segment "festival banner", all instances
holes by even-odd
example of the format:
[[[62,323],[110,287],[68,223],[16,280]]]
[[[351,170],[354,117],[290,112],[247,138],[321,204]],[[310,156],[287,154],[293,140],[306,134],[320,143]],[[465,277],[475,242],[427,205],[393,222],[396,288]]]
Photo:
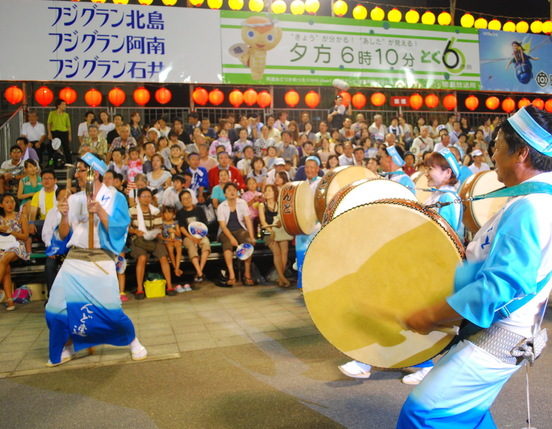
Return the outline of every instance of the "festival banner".
[[[476,90],[480,88],[478,37],[477,30],[453,27],[355,20],[354,19],[311,16],[275,15],[260,13],[221,11],[221,38],[223,81],[229,84],[317,85],[324,86],[331,85],[334,79],[345,80],[350,86],[369,87],[452,89],[467,90]]]
[[[496,91],[543,93],[552,93],[552,40],[550,36],[531,34],[524,34],[499,31],[479,30],[481,81],[482,89]]]

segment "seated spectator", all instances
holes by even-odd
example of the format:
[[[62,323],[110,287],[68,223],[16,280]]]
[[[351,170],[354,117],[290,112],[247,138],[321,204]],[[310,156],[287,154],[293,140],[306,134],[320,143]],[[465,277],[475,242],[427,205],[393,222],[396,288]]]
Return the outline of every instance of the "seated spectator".
[[[41,172],[42,185],[42,189],[35,193],[32,198],[30,203],[29,218],[29,232],[32,236],[37,233],[41,233],[42,226],[47,214],[52,208],[57,207],[57,202],[55,192],[57,188],[56,182],[57,182],[54,171],[49,169],[46,169]]]
[[[16,194],[18,189],[18,182],[24,175],[24,162],[22,158],[23,154],[21,148],[17,145],[13,145],[10,149],[10,159],[3,162],[0,166],[3,174],[0,175],[0,193],[5,193]]]
[[[168,159],[170,156],[170,150],[168,138],[161,136],[157,141],[157,153],[161,155],[164,162],[164,164],[166,164]]]
[[[104,136],[100,132],[98,126],[94,123],[88,126],[87,136],[84,136],[81,142],[81,148],[86,145],[90,148],[90,152],[94,153],[105,159],[108,149],[108,145],[107,141]]]
[[[209,186],[208,179],[208,173],[206,169],[200,166],[200,155],[197,153],[192,153],[188,155],[188,167],[186,170],[186,172],[190,173],[192,179],[191,182],[191,188],[193,192],[197,195],[197,201],[202,204],[205,202],[205,198],[204,193],[208,190]]]
[[[281,140],[281,133],[279,129],[275,127],[274,128],[275,118],[273,115],[270,115],[266,117],[266,124],[269,130],[268,133],[268,137],[272,139],[277,143]]]
[[[331,135],[328,129],[328,125],[327,122],[323,121],[319,123],[319,131],[315,134],[315,138],[316,142],[320,142],[322,138],[324,138],[328,139],[328,142],[331,138]]]
[[[379,175],[379,167],[378,162],[376,158],[368,158],[368,160],[366,164],[366,167],[373,172]]]
[[[151,162],[152,157],[156,154],[156,144],[152,142],[148,142],[144,144],[142,160],[143,164],[142,167],[144,175],[145,174],[149,173],[153,170]]]
[[[265,168],[265,164],[263,159],[259,157],[255,157],[252,161],[252,168],[250,172],[247,177],[255,179],[257,184],[257,188],[262,191],[264,188],[267,175],[267,169]]]
[[[169,260],[172,263],[174,271],[176,277],[179,277],[184,273],[180,268],[182,256],[182,241],[181,232],[177,222],[176,221],[176,208],[173,206],[163,206],[161,210],[163,222],[161,237],[164,242],[168,254]],[[177,285],[175,288],[178,293],[181,293],[185,291],[181,285]]]
[[[281,172],[282,172],[287,175],[288,180],[291,179],[288,173],[285,171],[286,167],[286,163],[284,159],[282,158],[277,158],[274,162],[273,164],[274,168],[269,171],[267,175],[266,182],[266,184],[275,184],[275,182],[277,175]]]
[[[364,166],[364,149],[361,147],[355,147],[353,151],[353,155],[354,165],[359,166]]]
[[[226,200],[219,205],[217,209],[217,216],[220,231],[219,240],[221,242],[225,261],[228,272],[227,286],[234,286],[236,279],[233,264],[233,251],[240,243],[246,243],[255,244],[255,237],[252,222],[249,215],[249,209],[247,203],[238,197],[238,188],[236,184],[232,183],[227,183],[224,187],[224,192]],[[244,278],[243,282],[245,286],[253,286],[254,282],[251,276],[251,266],[252,256],[245,261]]]
[[[415,159],[414,155],[410,152],[406,152],[404,157],[405,165],[403,166],[403,170],[406,174],[410,176],[416,172],[417,171],[415,165]]]
[[[255,141],[253,145],[255,152],[255,156],[262,156],[266,155],[268,148],[275,145],[275,142],[273,138],[269,137],[269,129],[265,124],[261,129],[261,136],[257,139]]]
[[[5,194],[1,196],[0,205],[0,229],[2,245],[2,250],[0,250],[0,281],[2,282],[6,298],[6,311],[13,311],[15,308],[12,296],[13,290],[13,285],[11,279],[11,269],[10,264],[18,259],[29,260],[29,253],[26,249],[25,242],[28,238],[28,224],[26,216],[19,212],[16,199],[13,195]]]
[[[217,166],[218,164],[215,158],[211,157],[209,154],[209,146],[207,143],[198,146],[199,162],[199,166],[203,168],[208,172],[213,168]]]
[[[169,143],[169,147],[172,147],[173,145],[177,145],[180,147],[182,155],[186,150],[186,144],[182,141],[178,139],[178,135],[173,131],[171,131],[168,136]]]
[[[387,127],[383,123],[383,118],[381,114],[375,114],[374,117],[374,121],[369,128],[370,138],[375,141],[383,142],[387,133]]]
[[[113,116],[113,120],[114,128],[106,134],[106,139],[108,143],[108,145],[111,145],[114,140],[121,135],[121,127],[122,127],[124,123],[123,118],[121,114],[116,114]]]
[[[240,158],[242,158],[245,147],[249,146],[253,147],[253,143],[248,138],[248,133],[247,128],[241,128],[238,133],[238,138],[233,144],[233,153]]]
[[[339,165],[342,166],[354,165],[353,151],[353,147],[351,143],[348,142],[343,145],[343,152],[344,153],[339,156]]]
[[[143,162],[140,156],[139,151],[137,147],[133,147],[129,149],[128,156],[129,158],[127,162],[127,170],[126,179],[131,182],[134,182],[135,177],[139,174],[143,174]],[[118,174],[122,174],[124,178],[124,173],[117,172]]]
[[[308,141],[314,142],[318,139],[316,139],[316,135],[313,131],[313,126],[311,122],[307,122],[301,125],[305,126],[304,127],[300,133],[300,136],[305,136]]]
[[[229,154],[225,152],[220,152],[218,155],[218,159],[219,165],[211,169],[208,174],[209,182],[211,189],[219,183],[219,174],[220,170],[228,170],[231,182],[236,183],[239,189],[244,189],[245,185],[243,177],[237,168],[231,165],[231,160]]]
[[[85,138],[89,136],[89,126],[94,123],[95,123],[95,116],[94,112],[90,111],[87,111],[84,116],[84,121],[80,123],[79,122],[77,133],[80,145],[81,144],[83,143]]]
[[[487,171],[491,169],[490,168],[488,164],[484,162],[483,161],[483,154],[481,150],[477,149],[475,149],[471,154],[473,159],[473,163],[468,167],[474,175],[475,174],[483,171]]]
[[[161,134],[161,136],[168,138],[168,136],[171,130],[170,126],[167,123],[167,118],[163,116],[158,120],[159,126],[159,130]]]
[[[101,111],[99,114],[100,121],[99,122],[98,128],[101,135],[105,138],[107,138],[108,133],[115,129],[115,125],[112,121],[111,123],[110,117],[107,111]]]
[[[271,170],[274,166],[274,161],[278,158],[277,153],[277,148],[274,146],[270,146],[267,150],[267,155],[263,159],[265,163],[267,170]]]
[[[40,159],[38,164],[41,165],[43,161],[43,155],[45,152],[46,133],[46,129],[43,123],[38,122],[38,116],[36,110],[28,110],[28,121],[22,124],[21,129],[20,135],[27,138],[33,145],[33,146],[37,152]]]
[[[339,159],[337,155],[333,154],[329,156],[327,162],[326,160],[324,172],[325,173],[329,172],[327,171],[332,171],[334,168],[339,167]]]
[[[174,296],[176,292],[172,285],[171,278],[171,271],[168,259],[168,252],[161,239],[161,234],[163,223],[162,217],[159,209],[152,205],[152,192],[147,188],[138,189],[138,204],[130,208],[131,224],[129,228],[129,233],[131,237],[131,254],[136,260],[136,272],[137,290],[135,294],[136,299],[140,300],[145,298],[143,284],[145,273],[146,265],[149,255],[152,255],[159,260],[166,283],[168,296]]]
[[[207,143],[207,140],[205,136],[204,136],[199,128],[195,128],[192,137],[192,143],[187,145],[186,146],[185,154],[195,153],[199,153],[199,145]]]
[[[335,155],[335,144],[331,143],[330,144],[329,138],[325,137],[322,137],[319,142],[319,148],[316,152],[316,153],[324,165],[327,161],[330,155]]]
[[[183,157],[181,149],[179,145],[173,145],[170,149],[170,153],[168,158],[166,161],[166,167],[172,175],[179,174],[183,174],[187,168],[187,164]]]
[[[248,205],[251,219],[254,225],[256,225],[258,217],[258,206],[262,199],[262,193],[258,191],[256,179],[252,178],[248,178],[246,182],[246,192],[243,193],[241,197]]]
[[[24,175],[19,182],[17,196],[20,203],[20,206],[26,209],[25,205],[30,202],[32,198],[42,187],[42,179],[38,173],[39,169],[37,162],[29,159],[24,162]]]
[[[155,194],[158,201],[162,201],[162,195],[164,190],[170,185],[172,177],[170,173],[163,168],[163,159],[161,155],[155,154],[152,158],[152,166],[153,170],[146,175],[148,184],[148,188]]]
[[[192,198],[194,204],[197,204],[197,199],[194,191],[187,188],[186,185],[186,180],[184,176],[178,175],[174,175],[172,178],[172,183],[163,193],[162,197],[159,201],[161,206],[170,206],[174,207],[178,210],[182,208],[179,196],[182,190],[187,190],[191,192]]]
[[[276,146],[280,153],[280,156],[285,160],[289,160],[292,162],[293,166],[297,166],[299,157],[299,153],[297,147],[293,143],[291,133],[287,131],[283,131],[281,135],[281,143],[277,144]]]
[[[204,210],[195,206],[193,202],[193,197],[189,190],[183,190],[180,194],[180,200],[182,207],[177,213],[177,219],[183,238],[183,244],[187,251],[188,256],[192,263],[196,272],[194,282],[200,282],[204,280],[204,273],[203,271],[210,253],[210,243],[208,237],[198,238],[191,235],[188,230],[190,223],[195,222],[201,222],[208,225]]]
[[[128,178],[128,166],[125,159],[124,149],[120,148],[115,150],[111,154],[111,161],[108,166],[108,169],[120,174],[127,180]],[[134,177],[137,175],[135,173]]]
[[[339,132],[344,140],[349,141],[350,141],[354,140],[355,136],[355,132],[353,128],[352,127],[352,122],[351,118],[347,117],[343,120],[343,125]]]
[[[214,128],[211,127],[210,119],[208,117],[204,117],[201,119],[201,123],[199,128],[203,135],[211,139],[216,139],[216,134]]]
[[[420,135],[414,139],[410,149],[411,153],[418,159],[420,159],[423,153],[427,151],[433,151],[434,142],[430,135],[430,131],[429,127],[425,126],[421,126],[420,131]]]
[[[40,160],[39,156],[37,152],[33,147],[32,143],[24,136],[17,137],[16,143],[20,148],[23,154],[23,159],[25,160],[30,159],[39,162]]]
[[[302,155],[299,161],[298,166],[303,166],[307,158],[315,154],[314,149],[314,145],[313,143],[309,141],[305,141],[302,146]]]
[[[219,146],[223,146],[228,154],[232,156],[232,145],[228,137],[228,133],[226,129],[219,130],[218,138],[211,143],[209,150],[209,155],[217,155],[216,148]]]
[[[285,171],[281,171],[277,173],[275,177],[274,184],[277,188],[280,191],[283,186],[290,181],[289,175]]]
[[[230,178],[229,174],[227,170],[219,170],[219,183],[212,190],[211,194],[211,198],[212,204],[215,210],[216,210],[221,203],[226,200],[225,194],[223,190],[225,185],[230,182]]]
[[[143,127],[141,123],[141,117],[139,112],[133,112],[130,116],[130,121],[129,123],[131,135],[136,141],[138,145],[142,145],[144,138],[144,132]]]
[[[251,172],[252,168],[252,163],[254,156],[254,150],[252,146],[246,146],[243,150],[243,158],[238,161],[237,167],[241,174],[244,178]]]
[[[120,135],[113,140],[111,144],[107,155],[107,159],[110,160],[112,152],[116,149],[120,149],[120,148],[124,149],[126,154],[131,147],[137,147],[137,143],[135,139],[131,136],[130,131],[130,127],[128,124],[120,125],[119,131]]]

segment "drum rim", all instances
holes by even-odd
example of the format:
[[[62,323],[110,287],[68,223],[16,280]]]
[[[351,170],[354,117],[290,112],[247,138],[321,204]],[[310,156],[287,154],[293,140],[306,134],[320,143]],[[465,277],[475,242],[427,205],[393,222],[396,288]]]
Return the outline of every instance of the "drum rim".
[[[284,229],[289,235],[306,235],[311,234],[306,232],[302,229],[301,225],[297,216],[298,211],[295,202],[295,198],[297,193],[298,187],[304,184],[309,185],[304,181],[292,181],[284,184],[282,188],[279,193],[278,200],[278,208],[281,222]],[[292,200],[293,209],[291,214],[284,214],[281,208],[281,201],[284,189],[289,190],[287,189],[293,190],[293,202]],[[293,219],[293,224],[289,231],[286,227],[286,224],[288,221],[288,219]]]

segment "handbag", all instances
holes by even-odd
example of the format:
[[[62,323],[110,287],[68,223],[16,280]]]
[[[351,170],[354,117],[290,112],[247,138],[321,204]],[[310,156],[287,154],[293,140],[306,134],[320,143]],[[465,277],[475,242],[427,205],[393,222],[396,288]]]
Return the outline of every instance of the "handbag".
[[[5,250],[16,246],[17,244],[17,239],[11,234],[6,235],[2,234],[0,236],[0,248],[1,250]]]

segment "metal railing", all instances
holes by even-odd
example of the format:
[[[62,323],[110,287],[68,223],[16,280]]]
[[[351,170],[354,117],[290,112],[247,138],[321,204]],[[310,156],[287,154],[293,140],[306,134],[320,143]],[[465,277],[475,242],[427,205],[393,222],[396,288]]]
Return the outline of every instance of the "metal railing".
[[[24,116],[22,107],[20,108],[11,115],[7,121],[0,125],[0,160],[3,161],[9,159],[9,148],[15,143],[17,138],[20,134],[20,130],[23,123]]]

